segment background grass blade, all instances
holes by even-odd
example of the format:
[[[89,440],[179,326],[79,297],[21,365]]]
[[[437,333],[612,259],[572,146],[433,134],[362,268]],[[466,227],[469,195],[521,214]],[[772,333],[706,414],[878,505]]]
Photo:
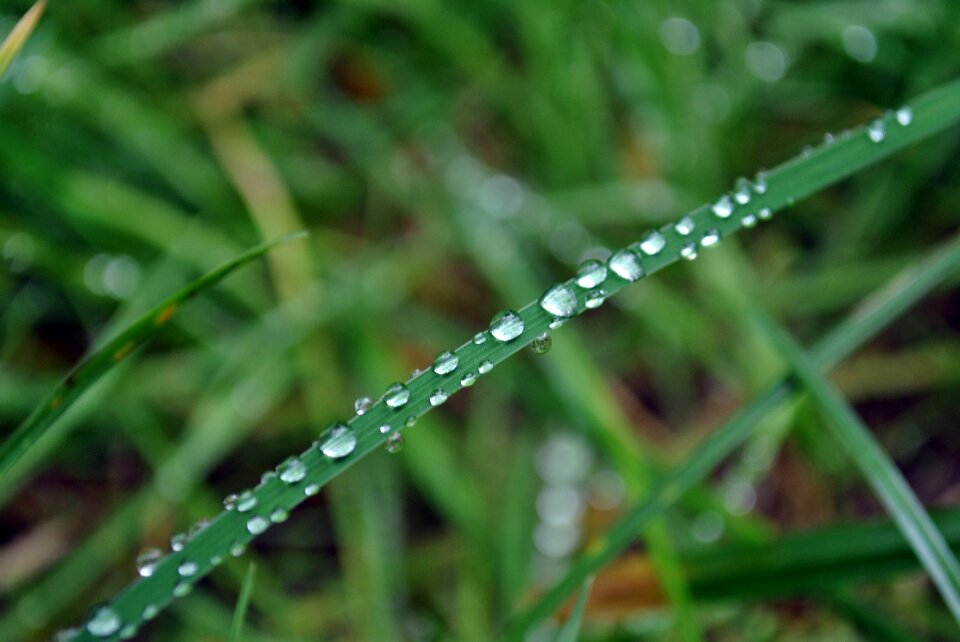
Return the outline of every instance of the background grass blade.
[[[780,353],[821,411],[848,455],[853,461],[898,525],[904,536],[909,542],[949,608],[960,624],[960,565],[927,513],[916,497],[890,457],[839,393],[820,374],[817,368],[796,343],[763,314],[757,316],[757,323]]]
[[[242,638],[242,632],[254,584],[255,578],[256,565],[251,562],[248,567],[237,602],[232,621],[228,641],[231,642],[240,642]]]
[[[304,237],[304,233],[295,233],[252,248],[196,280],[155,306],[115,337],[98,348],[95,352],[85,359],[57,386],[48,395],[0,446],[0,480],[4,474],[85,391],[108,372],[151,338],[168,323],[181,305],[200,292],[214,285],[239,267],[253,260],[278,245]]]
[[[38,23],[46,5],[46,0],[38,0],[18,22],[0,45],[0,77],[4,74],[28,39]]]
[[[581,588],[575,605],[567,620],[563,625],[554,641],[557,642],[577,642],[580,638],[580,631],[582,627],[584,615],[590,594],[591,580],[587,579]]]

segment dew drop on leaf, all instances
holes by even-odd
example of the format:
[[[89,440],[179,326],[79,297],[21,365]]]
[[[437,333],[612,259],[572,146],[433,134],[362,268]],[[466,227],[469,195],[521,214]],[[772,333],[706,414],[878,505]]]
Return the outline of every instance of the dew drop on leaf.
[[[512,310],[505,310],[496,314],[491,321],[489,329],[491,335],[497,340],[501,342],[507,342],[517,338],[522,334],[524,327],[524,321],[517,313]]]
[[[281,481],[287,484],[294,484],[300,482],[306,477],[307,469],[303,461],[296,457],[290,457],[281,464],[278,468],[278,475]]]
[[[733,202],[729,195],[724,195],[712,205],[712,211],[718,218],[725,219],[729,217],[732,213],[734,208]]]
[[[163,552],[159,548],[152,547],[144,550],[136,557],[136,566],[138,573],[141,577],[150,577],[153,573],[157,565],[163,556]]]
[[[327,430],[322,439],[320,446],[321,452],[326,456],[332,459],[339,459],[347,456],[353,452],[357,443],[356,435],[350,427],[342,423],[335,423]]]
[[[602,289],[598,289],[589,291],[585,300],[585,306],[589,309],[594,309],[599,307],[604,303],[606,296],[606,292]]]
[[[429,401],[432,407],[436,407],[442,404],[447,400],[448,396],[446,392],[441,389],[436,389],[430,396]]]
[[[674,224],[674,231],[681,236],[688,236],[695,230],[695,221],[689,216],[685,216]]]
[[[251,534],[256,535],[261,534],[267,530],[270,524],[268,520],[261,516],[254,516],[249,519],[246,524],[247,529]]]
[[[571,287],[562,283],[553,286],[542,295],[539,301],[540,307],[547,312],[557,317],[568,317],[572,316],[576,313],[577,305],[576,295]]]
[[[107,637],[116,633],[122,626],[122,622],[120,618],[114,610],[106,605],[95,609],[86,626],[87,631],[95,637]]]
[[[640,279],[644,274],[644,269],[640,259],[634,251],[625,248],[618,251],[613,254],[608,261],[609,268],[619,277],[628,282],[634,282]]]
[[[583,288],[592,288],[597,286],[604,282],[607,276],[607,269],[604,263],[595,259],[589,259],[580,264],[577,271],[576,283]]]
[[[548,333],[544,333],[534,338],[530,345],[532,351],[536,354],[541,355],[549,352],[552,346],[552,338]]]
[[[457,355],[450,351],[446,351],[437,356],[433,364],[433,371],[439,375],[445,375],[455,371],[459,363],[459,359]]]
[[[368,396],[362,396],[357,398],[354,404],[354,408],[357,415],[362,415],[372,406],[373,400]]]
[[[397,432],[389,436],[385,443],[385,448],[388,453],[395,454],[402,450],[404,443],[404,438],[402,434]]]
[[[406,385],[398,382],[391,385],[386,391],[384,395],[384,400],[387,405],[392,408],[400,408],[408,403],[410,396],[410,392]]]

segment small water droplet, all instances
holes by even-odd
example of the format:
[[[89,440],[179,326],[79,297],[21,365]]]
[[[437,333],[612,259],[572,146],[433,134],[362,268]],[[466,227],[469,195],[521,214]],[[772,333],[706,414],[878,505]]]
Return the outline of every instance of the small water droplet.
[[[355,411],[357,415],[362,415],[372,406],[373,400],[368,396],[362,396],[357,398],[354,405]]]
[[[653,256],[657,254],[665,247],[666,241],[663,235],[657,231],[650,231],[643,239],[639,245],[641,251],[648,256]]]
[[[489,329],[491,335],[497,340],[503,342],[514,340],[522,334],[524,327],[524,322],[520,316],[515,312],[511,310],[504,310],[495,315],[491,321]],[[604,266],[604,272],[607,270]]]
[[[552,338],[548,333],[544,333],[534,338],[530,345],[532,351],[536,354],[541,355],[549,352],[552,346]]]
[[[424,372],[424,369],[419,368],[415,368],[415,369],[411,371],[409,379],[410,378],[411,379],[415,378]]]
[[[735,182],[734,200],[739,204],[742,205],[749,203],[751,196],[751,186],[748,180],[744,177],[740,177]]]
[[[287,510],[281,507],[279,507],[270,513],[270,521],[275,524],[281,523],[287,520],[289,516],[289,514]]]
[[[719,243],[720,239],[720,232],[716,229],[710,229],[705,233],[701,239],[701,246],[705,248],[713,247]]]
[[[473,338],[473,342],[475,345],[479,345],[483,344],[486,340],[486,333],[482,331],[475,334]]]
[[[477,379],[477,375],[471,372],[467,372],[461,377],[460,384],[463,387],[469,387],[475,384]]]
[[[194,561],[186,560],[180,564],[178,568],[178,574],[182,577],[191,577],[197,573],[198,566]]]
[[[772,217],[772,210],[769,208],[762,208],[757,214],[760,220],[770,220]]]
[[[833,144],[835,140],[835,138],[833,134],[828,132],[824,134],[824,144],[828,146]]]
[[[249,519],[246,524],[247,529],[251,534],[256,535],[262,534],[264,532],[268,529],[270,524],[268,520],[261,516],[254,516]]]
[[[431,406],[436,407],[442,404],[447,400],[448,396],[446,392],[441,389],[437,389],[431,394],[429,398],[429,402]]]
[[[549,313],[557,317],[569,317],[575,315],[577,308],[577,302],[576,295],[572,288],[565,284],[561,283],[553,286],[543,294],[539,301],[540,307]]]
[[[554,330],[558,329],[566,323],[568,319],[561,317],[553,317],[548,325],[549,329]]]
[[[308,497],[316,495],[320,489],[320,485],[316,483],[313,483],[305,486],[304,491],[305,496],[309,496]]]
[[[478,366],[478,372],[481,374],[485,374],[489,372],[493,369],[493,365],[491,361],[487,360],[483,360]]]
[[[692,243],[687,243],[681,248],[680,253],[681,257],[687,260],[692,261],[696,259],[698,255],[698,251],[696,245]]]
[[[886,126],[884,121],[878,118],[870,123],[867,128],[867,132],[869,140],[874,143],[880,143],[886,138]]]
[[[177,552],[183,550],[188,540],[187,534],[182,533],[178,533],[171,537],[171,550]]]
[[[156,617],[159,612],[159,608],[153,604],[149,604],[143,608],[142,616],[143,620],[147,621],[151,620]]]
[[[127,640],[132,639],[137,633],[137,628],[135,624],[130,624],[121,629],[119,635],[120,639]]]
[[[332,459],[339,459],[347,456],[354,451],[357,442],[356,435],[350,427],[342,423],[335,423],[325,432],[320,447],[321,452],[326,456]]]
[[[404,443],[404,438],[402,434],[397,432],[389,436],[385,443],[385,448],[388,453],[395,454],[402,450]]]
[[[907,106],[903,106],[895,112],[895,118],[898,124],[902,126],[907,126],[911,124],[913,120],[913,111],[911,107]]]
[[[294,484],[300,482],[306,477],[307,471],[306,465],[297,457],[290,457],[281,464],[278,468],[278,475],[281,481],[288,484]]]
[[[768,186],[767,174],[766,170],[759,170],[755,176],[752,187],[755,193],[759,195],[766,194]]]
[[[190,528],[188,538],[192,539],[207,528],[210,523],[209,519],[205,518],[201,518]]]
[[[163,552],[159,548],[152,547],[144,550],[136,557],[136,566],[138,573],[141,577],[150,577],[153,573],[157,565],[163,556]]]
[[[717,202],[712,205],[712,212],[718,217],[722,219],[726,219],[732,214],[734,207],[733,202],[729,195],[723,195]]]
[[[216,554],[210,558],[210,566],[216,567],[222,564],[224,560],[224,556],[220,554]]]
[[[674,229],[676,233],[682,236],[688,236],[695,230],[695,221],[689,216],[685,216],[674,224]]]
[[[384,394],[385,403],[392,408],[400,408],[408,403],[410,396],[410,392],[406,385],[398,382],[391,385]]]
[[[389,432],[393,428],[388,424],[384,424],[379,427],[379,431],[381,434],[385,434]]]
[[[410,428],[414,427],[417,421],[417,417],[412,415],[406,419],[405,424],[404,422],[405,427]]]
[[[757,223],[757,219],[756,215],[752,214],[744,215],[741,221],[742,226],[746,228],[753,228]]]
[[[256,506],[257,502],[257,498],[251,491],[247,490],[240,494],[236,503],[236,508],[239,513],[247,512]]]
[[[79,628],[74,627],[62,630],[57,632],[54,637],[52,642],[70,642],[76,639],[80,635],[81,631]]]
[[[192,586],[189,582],[185,581],[179,581],[175,586],[172,592],[175,597],[184,597],[189,594],[192,590]]]
[[[814,148],[810,145],[804,145],[801,151],[801,156],[804,158],[808,158],[814,153]]]
[[[260,478],[260,486],[263,486],[267,484],[277,477],[276,473],[272,471],[265,471]]]
[[[607,268],[605,264],[598,260],[594,259],[589,259],[580,264],[577,271],[576,281],[579,286],[586,289],[595,287],[603,283],[607,276]]]
[[[236,493],[231,493],[226,496],[223,500],[223,505],[226,510],[234,510],[237,505],[238,497]]]
[[[459,363],[459,358],[453,352],[447,351],[437,356],[433,364],[433,371],[439,375],[445,375],[454,371],[457,367]]]
[[[107,606],[97,607],[88,621],[86,627],[88,632],[97,637],[107,637],[112,635],[118,631],[122,626],[122,622],[120,618],[113,609]]]
[[[606,292],[602,289],[596,289],[598,290],[593,290],[588,293],[585,300],[585,306],[589,309],[594,309],[599,307],[604,303],[606,296]]]
[[[608,261],[609,268],[618,276],[628,282],[634,282],[641,278],[644,274],[644,268],[639,258],[636,253],[629,249],[621,249],[613,254]]]
[[[230,552],[231,557],[239,557],[243,555],[246,551],[246,544],[242,542],[236,542],[231,545]]]

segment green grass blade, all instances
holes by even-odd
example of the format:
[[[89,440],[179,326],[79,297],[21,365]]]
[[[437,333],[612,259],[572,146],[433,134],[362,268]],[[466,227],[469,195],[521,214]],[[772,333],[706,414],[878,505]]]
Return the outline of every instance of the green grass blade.
[[[577,642],[582,625],[584,615],[590,592],[592,582],[589,578],[582,586],[575,606],[569,617],[555,638],[555,642]]]
[[[767,172],[766,188],[725,217],[718,216],[708,204],[687,215],[694,221],[695,234],[683,234],[671,224],[660,229],[665,244],[657,253],[638,255],[636,245],[629,247],[643,262],[644,276],[649,276],[689,255],[691,249],[713,245],[714,237],[724,238],[794,201],[884,158],[910,144],[948,128],[960,119],[960,81],[951,82],[911,102],[912,118],[909,125],[901,125],[892,113],[881,119],[887,133],[881,142],[872,142],[866,126],[853,130],[849,134]],[[521,350],[536,337],[548,331],[554,318],[534,300],[517,312],[524,325],[520,333],[507,341],[496,341],[486,332],[481,342],[468,341],[454,350],[459,364],[455,375],[445,376],[426,369],[405,381],[410,394],[401,411],[387,406],[382,398],[363,414],[354,416],[348,423],[357,440],[349,456],[336,460],[325,457],[317,447],[309,447],[299,456],[306,470],[303,485],[321,486],[382,445],[392,431],[436,407],[430,398],[447,397],[459,391],[464,373],[476,374],[481,363],[488,362],[494,366]],[[302,484],[286,485],[276,477],[268,477],[250,491],[256,499],[256,512],[223,511],[179,550],[168,555],[156,567],[153,574],[130,585],[108,605],[124,625],[139,625],[146,606],[162,609],[174,599],[174,586],[192,584],[211,572],[231,548],[245,546],[274,511],[289,511],[307,499]],[[618,550],[634,540],[638,531],[710,470],[714,464],[748,435],[753,424],[788,396],[789,387],[780,387],[761,404],[740,415],[731,431],[724,431],[706,444],[707,456],[693,459],[680,469],[640,511],[614,527],[607,539]],[[560,601],[612,556],[601,544],[587,556],[587,564],[576,565],[576,573],[590,567],[571,586],[561,586]],[[571,279],[564,284],[574,289],[576,305],[570,317],[587,311],[588,292]],[[609,298],[632,282],[613,274],[603,282],[604,298]],[[189,579],[183,579],[177,570],[186,558],[198,566]],[[533,621],[551,611],[546,602],[539,606]],[[95,640],[87,630],[77,640]],[[249,527],[251,518],[262,520]],[[392,430],[380,431],[382,425],[390,426]],[[550,592],[554,601],[559,593]]]
[[[793,383],[784,381],[768,390],[713,433],[652,491],[649,497],[629,510],[581,559],[574,563],[562,579],[532,605],[516,615],[507,627],[508,639],[522,639],[526,631],[558,608],[585,578],[594,574],[634,542],[637,531],[660,515],[685,492],[701,481],[745,440],[760,421],[780,407],[794,391]],[[810,354],[818,367],[828,368],[851,353],[944,280],[960,270],[960,237],[956,237],[942,249],[916,266],[912,266],[893,279],[889,284],[867,300],[817,344]]]
[[[26,42],[38,23],[46,5],[46,0],[38,0],[19,21],[0,45],[0,76],[6,71]]]
[[[99,348],[82,362],[56,387],[49,394],[0,446],[0,479],[10,468],[86,390],[124,359],[151,338],[172,318],[179,306],[200,292],[214,285],[236,269],[258,257],[278,245],[303,237],[304,233],[295,233],[254,247],[196,280],[155,306],[134,323]]]
[[[835,435],[893,518],[909,542],[956,619],[960,622],[960,565],[927,513],[916,497],[890,457],[836,389],[824,379],[813,362],[792,339],[764,315],[757,315],[757,322],[816,403],[832,427]]]
[[[242,585],[234,613],[230,629],[229,642],[240,642],[243,628],[254,584],[256,567],[254,563],[250,563]]]

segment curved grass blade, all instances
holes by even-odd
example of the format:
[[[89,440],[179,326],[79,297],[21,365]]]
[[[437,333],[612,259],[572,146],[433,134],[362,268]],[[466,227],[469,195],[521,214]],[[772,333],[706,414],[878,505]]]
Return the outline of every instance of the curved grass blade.
[[[825,380],[811,360],[789,336],[764,314],[756,314],[757,323],[813,399],[833,429],[835,435],[899,527],[904,536],[909,542],[955,618],[960,624],[960,565],[931,519],[891,459],[867,427],[835,388]]]
[[[198,293],[214,285],[236,269],[258,257],[276,246],[306,236],[302,231],[254,247],[196,280],[155,306],[114,338],[103,345],[78,365],[73,370],[34,410],[0,446],[0,480],[9,469],[80,396],[106,373],[147,341],[162,327],[167,324],[180,306]]]
[[[290,485],[269,474],[250,492],[256,508],[248,512],[224,511],[179,549],[161,560],[150,575],[133,583],[104,608],[110,618],[134,629],[144,621],[145,607],[153,614],[190,590],[191,585],[210,573],[232,549],[240,552],[249,541],[269,527],[271,514],[285,515],[323,485],[384,444],[392,432],[408,426],[488,370],[519,351],[554,325],[556,318],[534,300],[515,313],[523,323],[518,333],[505,340],[495,340],[489,332],[481,333],[481,341],[468,341],[454,350],[459,364],[454,375],[423,371],[404,382],[409,395],[401,409],[388,406],[383,398],[347,423],[354,438],[349,455],[334,460],[312,445],[298,457],[306,473],[300,481]],[[879,126],[863,127],[765,173],[764,189],[755,191],[748,203],[734,204],[724,216],[707,204],[687,214],[693,227],[668,225],[658,230],[663,242],[654,253],[645,252],[639,243],[623,249],[642,260],[643,276],[651,275],[684,258],[693,258],[699,249],[714,246],[717,241],[770,216],[774,212],[819,189],[840,180],[906,146],[945,129],[960,120],[960,81],[955,81],[930,92],[911,103],[909,120],[890,113],[878,120],[886,133],[879,142],[872,132]],[[549,613],[602,564],[635,539],[637,533],[693,483],[701,480],[714,464],[747,436],[754,423],[788,396],[789,387],[780,387],[763,403],[742,414],[733,428],[707,443],[708,456],[689,460],[636,515],[615,526],[607,539],[616,549],[612,555],[592,553],[585,564],[575,566],[576,573],[590,567],[569,585],[564,584],[520,626],[520,631]],[[596,307],[598,292],[579,287],[573,278],[563,283],[575,293],[568,317],[576,316]],[[602,299],[609,298],[635,280],[622,278],[613,270],[603,283]],[[96,637],[86,628],[75,640],[113,640],[119,630]],[[177,570],[184,561],[190,561],[193,572],[186,579]]]
[[[592,581],[588,578],[581,588],[576,604],[573,610],[556,637],[555,642],[577,642],[582,624],[584,615],[590,592]]]
[[[245,576],[241,590],[233,617],[230,631],[229,642],[240,642],[244,623],[249,604],[254,582],[256,568],[255,564],[251,563]]]
[[[26,42],[38,23],[46,5],[46,0],[38,0],[17,23],[0,46],[0,77],[6,71]]]

